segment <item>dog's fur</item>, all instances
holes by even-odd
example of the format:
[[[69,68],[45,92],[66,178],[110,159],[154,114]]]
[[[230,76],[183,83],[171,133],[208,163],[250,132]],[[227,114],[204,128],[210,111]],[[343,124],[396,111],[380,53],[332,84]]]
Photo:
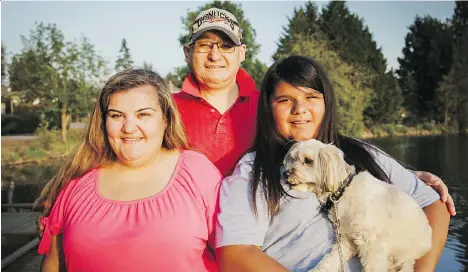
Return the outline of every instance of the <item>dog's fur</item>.
[[[363,271],[375,272],[398,271],[413,271],[414,261],[430,251],[432,232],[426,216],[415,200],[395,186],[376,179],[368,171],[358,173],[347,187],[337,203],[338,217],[340,224],[339,232],[342,236],[341,247],[345,264],[356,254],[360,257]],[[346,163],[342,151],[330,144],[324,144],[316,140],[309,140],[294,144],[286,155],[284,161],[285,173],[288,178],[288,182],[297,190],[314,192],[322,204],[326,202],[331,193],[338,189],[354,168]],[[313,271],[324,271],[331,272],[340,270],[339,246],[335,243],[330,253],[326,255]],[[328,215],[332,222],[336,220],[333,206]]]

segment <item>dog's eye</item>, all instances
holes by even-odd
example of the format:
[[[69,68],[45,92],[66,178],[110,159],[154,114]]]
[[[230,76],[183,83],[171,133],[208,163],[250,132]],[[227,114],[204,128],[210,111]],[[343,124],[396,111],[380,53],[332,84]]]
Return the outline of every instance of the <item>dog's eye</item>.
[[[307,164],[311,164],[312,162],[312,160],[306,157],[304,160],[304,163]]]

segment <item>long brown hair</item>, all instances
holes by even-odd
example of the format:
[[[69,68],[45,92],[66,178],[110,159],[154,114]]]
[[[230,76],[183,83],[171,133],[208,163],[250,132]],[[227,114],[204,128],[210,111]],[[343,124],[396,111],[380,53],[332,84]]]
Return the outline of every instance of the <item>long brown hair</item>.
[[[368,151],[372,146],[366,143],[347,136],[340,135],[337,130],[336,105],[336,100],[333,88],[324,69],[313,58],[302,56],[291,56],[284,59],[280,59],[269,68],[263,80],[258,104],[256,136],[252,150],[256,153],[253,168],[253,178],[251,188],[254,212],[257,213],[256,200],[258,187],[262,186],[264,196],[267,202],[270,217],[278,212],[281,198],[287,195],[280,181],[280,170],[285,155],[291,145],[277,130],[273,116],[271,104],[271,100],[277,85],[282,81],[296,87],[307,87],[318,91],[324,95],[325,113],[316,139],[324,143],[332,143],[344,152],[347,163],[355,166],[357,171],[367,170],[378,179],[390,182],[387,176]]]
[[[137,87],[148,85],[153,87],[158,97],[158,101],[167,124],[163,139],[162,147],[166,149],[188,149],[189,147],[186,135],[181,120],[179,113],[171,94],[164,81],[157,73],[143,69],[129,69],[118,73],[111,77],[103,87],[95,104],[94,110],[89,119],[82,139],[75,149],[70,153],[56,175],[46,184],[39,197],[35,202],[35,206],[44,205],[44,215],[48,215],[58,194],[70,180],[81,176],[90,170],[96,167],[115,160],[116,157],[108,141],[106,130],[106,112],[112,95],[118,92],[130,90]]]

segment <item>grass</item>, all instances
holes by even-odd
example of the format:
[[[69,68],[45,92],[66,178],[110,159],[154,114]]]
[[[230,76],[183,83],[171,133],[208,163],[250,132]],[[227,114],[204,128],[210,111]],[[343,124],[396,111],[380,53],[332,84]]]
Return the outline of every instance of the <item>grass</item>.
[[[64,143],[60,139],[60,131],[52,130],[40,130],[37,134],[40,138],[29,141],[14,141],[2,142],[2,151],[1,153],[2,165],[17,164],[26,162],[47,160],[63,156],[69,153],[77,144],[81,138],[83,130],[68,130],[68,141]]]

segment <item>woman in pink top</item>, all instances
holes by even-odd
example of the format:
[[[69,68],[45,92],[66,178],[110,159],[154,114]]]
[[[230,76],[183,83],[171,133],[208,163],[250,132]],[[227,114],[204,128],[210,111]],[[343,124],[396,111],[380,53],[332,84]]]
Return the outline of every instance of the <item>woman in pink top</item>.
[[[89,121],[84,138],[53,179],[45,187],[37,203],[43,203],[46,208],[41,222],[45,227],[38,254],[45,254],[42,265],[42,271],[58,271],[64,268],[70,271],[218,271],[212,251],[218,191],[222,177],[218,170],[204,155],[188,150],[188,145],[180,118],[170,93],[167,89],[162,78],[153,72],[135,69],[119,73],[110,78],[102,90]]]

